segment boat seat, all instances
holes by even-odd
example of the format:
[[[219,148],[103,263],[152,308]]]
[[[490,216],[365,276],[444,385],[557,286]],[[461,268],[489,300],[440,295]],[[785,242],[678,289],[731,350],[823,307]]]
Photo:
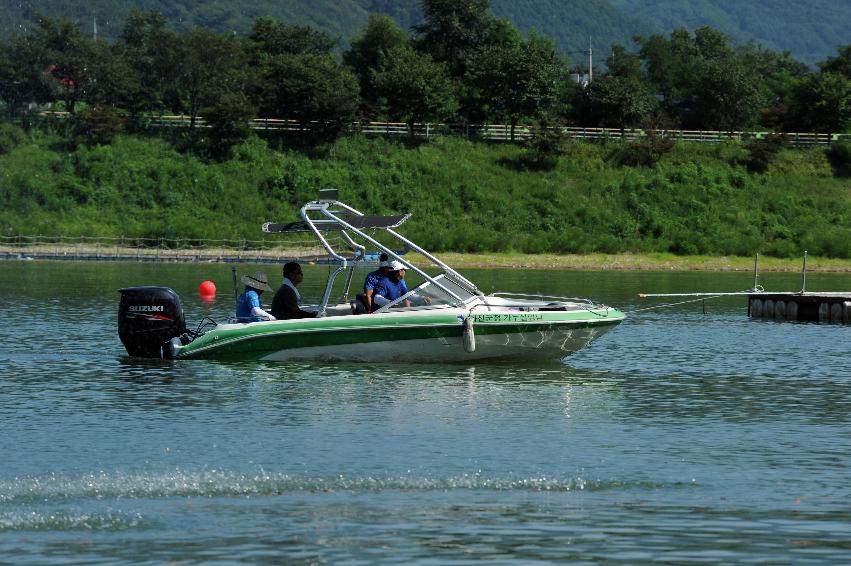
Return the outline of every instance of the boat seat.
[[[361,314],[368,314],[368,309],[366,305],[366,297],[362,294],[357,294],[355,299],[350,302],[352,311],[352,314],[358,315]]]

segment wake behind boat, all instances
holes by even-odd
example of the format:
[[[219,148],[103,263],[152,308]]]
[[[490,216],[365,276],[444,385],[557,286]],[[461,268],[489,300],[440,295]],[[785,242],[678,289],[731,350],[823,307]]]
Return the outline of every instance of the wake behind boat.
[[[317,317],[247,323],[227,322],[202,332],[189,332],[186,327],[180,298],[172,289],[161,287],[139,287],[120,289],[119,336],[131,356],[179,359],[196,359],[285,361],[306,360],[384,362],[453,362],[505,358],[559,359],[576,352],[619,324],[626,316],[618,310],[583,299],[504,293],[483,294],[473,283],[395,230],[411,215],[368,216],[338,200],[337,191],[320,191],[320,199],[305,204],[300,211],[301,220],[286,224],[264,223],[263,232],[287,235],[308,233],[315,237],[328,257],[327,262],[333,267],[319,304],[303,307],[316,313]],[[357,301],[350,297],[355,269],[376,263],[367,249],[383,252],[423,278],[420,284],[369,314],[358,314]],[[414,250],[434,266],[428,271],[403,258],[407,251]]]

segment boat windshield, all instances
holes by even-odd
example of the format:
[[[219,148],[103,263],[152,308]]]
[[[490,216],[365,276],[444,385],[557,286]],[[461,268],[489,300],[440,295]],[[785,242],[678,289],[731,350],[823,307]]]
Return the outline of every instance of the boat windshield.
[[[401,297],[383,307],[375,312],[386,312],[390,309],[395,308],[440,307],[451,306],[461,303],[466,303],[475,296],[468,290],[455,282],[444,273],[434,277],[434,281],[425,281]]]

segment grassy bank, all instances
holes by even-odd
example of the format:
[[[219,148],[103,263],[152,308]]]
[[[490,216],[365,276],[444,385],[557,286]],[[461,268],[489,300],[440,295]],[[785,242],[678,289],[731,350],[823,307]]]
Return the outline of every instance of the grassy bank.
[[[608,271],[702,271],[711,272],[740,271],[753,272],[754,258],[729,256],[683,256],[667,253],[641,254],[593,254],[583,255],[525,254],[511,253],[475,254],[441,253],[438,258],[456,268],[506,268]],[[851,273],[851,260],[816,257],[808,257],[806,269],[810,272],[824,272]],[[802,268],[802,258],[778,258],[761,256],[759,260],[759,272],[800,272]]]
[[[764,174],[747,172],[745,150],[740,144],[714,145],[680,144],[653,167],[625,167],[617,165],[621,144],[571,143],[552,171],[526,171],[519,167],[524,150],[514,145],[491,145],[444,137],[416,147],[381,139],[346,138],[319,152],[275,151],[256,137],[237,148],[231,160],[219,163],[206,162],[159,139],[125,136],[104,147],[69,147],[63,139],[35,131],[0,158],[0,234],[259,239],[261,222],[293,220],[300,205],[314,197],[320,187],[339,187],[345,201],[369,213],[413,212],[404,233],[434,251],[485,255],[475,257],[511,258],[534,253],[542,264],[563,265],[577,255],[616,254],[624,268],[630,268],[629,254],[645,254],[662,268],[676,256],[687,256],[691,270],[706,262],[693,256],[741,256],[742,269],[748,269],[754,253],[796,259],[805,248],[814,256],[851,259],[851,181],[834,173],[822,149],[782,151]],[[583,267],[603,266],[609,259],[576,260]]]

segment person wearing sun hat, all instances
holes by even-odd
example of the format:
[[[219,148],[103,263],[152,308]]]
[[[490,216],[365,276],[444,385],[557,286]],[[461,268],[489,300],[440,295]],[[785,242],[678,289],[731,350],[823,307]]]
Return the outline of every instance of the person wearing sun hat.
[[[251,275],[244,275],[241,279],[245,286],[245,291],[238,297],[236,307],[237,322],[255,322],[267,320],[276,320],[276,318],[261,308],[260,296],[265,291],[272,291],[272,289],[268,284],[268,279],[265,272],[258,271]]]

